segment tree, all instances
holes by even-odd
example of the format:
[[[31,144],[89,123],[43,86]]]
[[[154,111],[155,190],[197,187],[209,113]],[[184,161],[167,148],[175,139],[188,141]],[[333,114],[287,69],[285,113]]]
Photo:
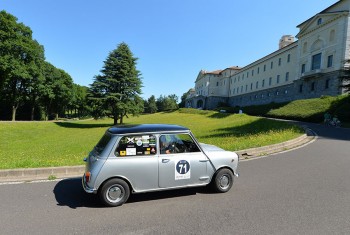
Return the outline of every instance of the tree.
[[[72,97],[73,81],[69,74],[68,74],[63,70],[57,68],[51,64],[47,62],[45,62],[44,74],[45,78],[45,84],[41,88],[41,102],[44,107],[45,115],[45,120],[48,120],[50,114],[54,114],[57,121],[59,114],[63,114],[70,101]]]
[[[340,73],[340,78],[342,82],[341,86],[344,90],[344,92],[350,92],[350,59],[345,61],[344,66]]]
[[[38,42],[32,39],[32,32],[30,28],[21,23],[17,23],[17,18],[5,11],[0,11],[0,80],[1,98],[7,101],[10,105],[12,109],[12,120],[15,121],[17,108],[27,100],[30,92],[33,96],[32,84],[40,77],[40,65],[44,59],[44,49]]]
[[[186,99],[188,98],[190,94],[193,89],[192,87],[191,89],[190,89],[181,96],[181,102],[179,103],[179,107],[182,108],[184,108],[186,105]]]
[[[93,83],[89,91],[89,98],[95,103],[102,105],[103,110],[95,110],[100,114],[104,113],[113,118],[115,126],[117,124],[119,119],[121,125],[123,122],[123,117],[127,115],[128,113],[137,114],[137,112],[141,112],[137,103],[138,102],[143,103],[140,97],[142,84],[140,76],[140,72],[136,69],[136,64],[137,58],[134,57],[131,51],[126,43],[120,43],[116,49],[109,53],[100,74],[96,76]]]
[[[167,96],[160,95],[156,102],[158,111],[172,111],[178,109],[177,100],[178,102],[178,97],[174,94]]]
[[[88,87],[77,85],[79,84],[73,84],[73,86],[71,98],[68,105],[69,111],[73,111],[75,116],[79,118],[88,114],[89,107],[88,106],[87,101],[87,97]]]
[[[157,107],[156,100],[154,95],[153,95],[144,103],[146,104],[145,111],[147,113],[156,113],[157,111]]]

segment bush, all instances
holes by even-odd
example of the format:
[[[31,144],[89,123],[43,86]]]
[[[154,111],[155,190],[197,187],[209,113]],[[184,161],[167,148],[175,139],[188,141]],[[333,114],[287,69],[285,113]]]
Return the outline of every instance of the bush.
[[[303,121],[314,122],[318,123],[323,121],[323,116],[325,112],[329,112],[332,116],[337,115],[342,122],[350,122],[350,95],[342,95],[335,97],[327,96],[323,96],[319,98],[301,100],[297,100],[287,103],[278,103],[280,104],[273,103],[265,105],[244,107],[243,111],[248,114],[258,116],[264,116],[285,119],[289,119]]]

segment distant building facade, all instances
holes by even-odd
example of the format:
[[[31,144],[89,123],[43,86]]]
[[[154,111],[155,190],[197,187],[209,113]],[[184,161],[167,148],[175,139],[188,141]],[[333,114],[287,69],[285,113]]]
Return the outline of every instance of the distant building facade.
[[[201,70],[196,78],[194,92],[186,99],[186,107],[209,109],[213,109],[223,104],[231,106],[242,106],[266,104],[273,102],[285,102],[300,99],[315,98],[324,95],[338,95],[345,92],[340,86],[339,73],[343,67],[346,60],[350,59],[350,0],[341,0],[297,26],[299,30],[297,42],[292,35],[285,35],[280,39],[278,50],[242,68],[236,66],[220,70],[209,72]]]

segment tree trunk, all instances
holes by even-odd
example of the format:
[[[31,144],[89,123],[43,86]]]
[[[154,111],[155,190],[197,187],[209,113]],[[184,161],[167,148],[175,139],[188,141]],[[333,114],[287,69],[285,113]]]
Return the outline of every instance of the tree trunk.
[[[35,109],[34,104],[31,109],[31,121],[35,120],[34,119],[34,117]]]
[[[16,117],[16,113],[17,107],[16,106],[12,106],[12,121],[15,121]]]
[[[123,124],[123,114],[120,114],[120,124]]]
[[[114,116],[114,125],[117,125],[118,123],[118,115],[116,113]]]
[[[55,115],[55,119],[57,122],[58,118],[58,113],[56,113]]]

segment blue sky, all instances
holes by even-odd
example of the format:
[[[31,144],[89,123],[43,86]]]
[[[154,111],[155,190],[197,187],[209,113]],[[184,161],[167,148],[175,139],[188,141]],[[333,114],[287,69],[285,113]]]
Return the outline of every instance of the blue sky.
[[[0,0],[0,10],[4,10],[17,17],[19,21],[30,27],[33,32],[33,36],[45,49],[46,60],[58,68],[62,69],[71,75],[75,83],[86,86],[92,83],[95,75],[98,75],[109,52],[117,48],[118,43],[124,42],[128,44],[134,56],[138,58],[137,68],[142,73],[143,91],[142,97],[147,99],[153,94],[157,98],[161,95],[176,94],[179,98],[193,86],[198,73],[202,69],[209,71],[226,68],[232,66],[244,66],[278,49],[278,42],[282,35],[290,34],[295,36],[298,32],[296,26],[338,1],[334,0],[301,0],[285,1],[275,0],[257,1],[247,0],[243,1],[227,0],[111,0],[45,0]]]

